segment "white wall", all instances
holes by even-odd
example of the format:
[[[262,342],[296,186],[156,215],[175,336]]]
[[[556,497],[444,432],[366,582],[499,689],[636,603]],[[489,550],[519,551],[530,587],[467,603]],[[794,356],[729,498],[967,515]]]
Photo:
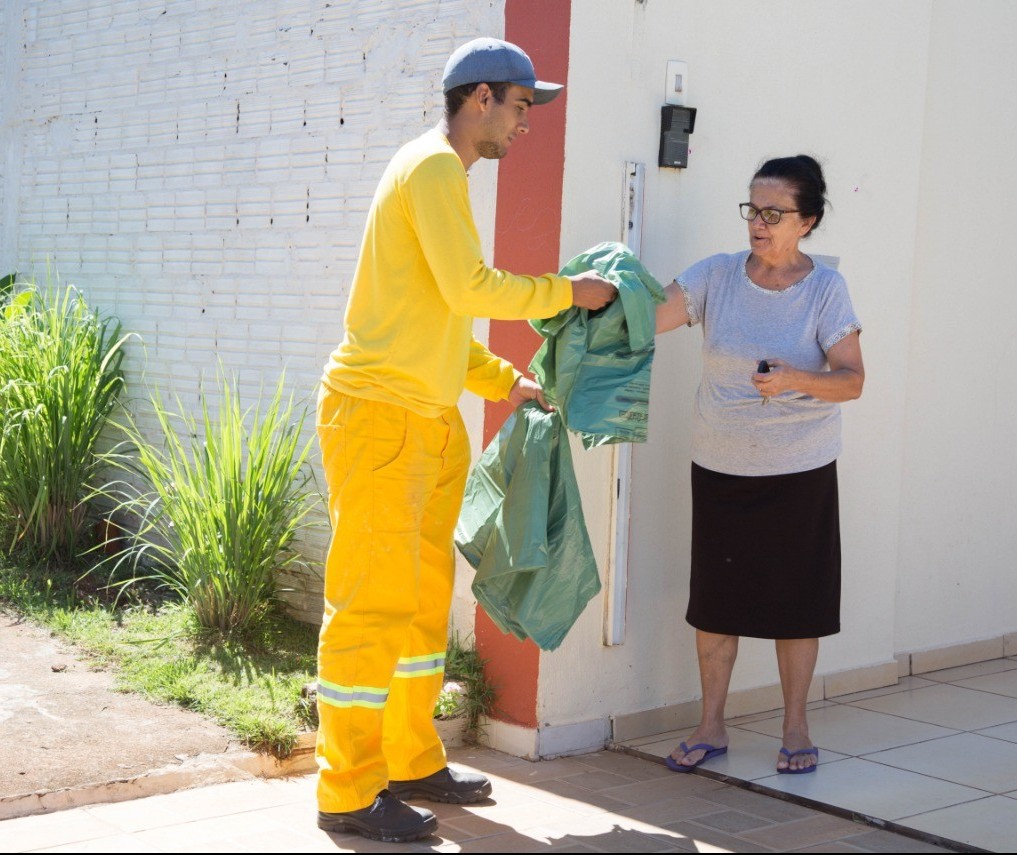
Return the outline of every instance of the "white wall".
[[[78,284],[96,308],[116,315],[145,342],[129,350],[129,391],[144,397],[147,385],[194,402],[200,374],[213,375],[217,359],[239,376],[251,404],[261,384],[272,387],[284,366],[290,387],[311,403],[322,366],[341,335],[341,320],[369,203],[381,171],[398,146],[435,124],[441,116],[440,73],[452,48],[474,36],[504,30],[502,3],[475,4],[466,0],[311,0],[257,0],[240,6],[207,0],[4,0],[0,36],[0,270],[43,271],[49,259],[63,281]],[[492,243],[496,169],[478,169],[470,184],[488,251]],[[308,621],[320,618],[320,587],[314,579],[297,604]],[[482,408],[468,395],[463,402],[471,432],[480,441]],[[328,535],[324,527],[305,544],[311,561],[321,559]],[[473,606],[460,594],[457,625],[472,630]]]
[[[1012,88],[1017,76],[1017,6],[1004,0],[981,0],[975,3],[941,2],[934,5],[917,219],[914,288],[906,393],[899,402],[907,417],[903,436],[902,491],[896,607],[896,645],[902,651],[941,646],[944,638],[965,641],[990,637],[1017,628],[1017,526],[1013,523],[1017,501],[1017,348],[1014,332],[1017,305],[1012,256],[1017,170],[1012,148],[1017,135],[1017,103]]]
[[[912,603],[916,585],[897,588],[908,579],[897,554],[912,542],[900,540],[904,446],[913,444],[903,404],[917,366],[909,361],[909,342],[923,285],[916,285],[914,265],[924,134],[932,5],[925,2],[777,2],[759,6],[730,2],[600,4],[597,14],[574,11],[571,54],[563,256],[618,233],[620,187],[624,160],[642,161],[647,169],[642,258],[664,283],[701,256],[744,249],[747,229],[736,213],[754,169],[767,157],[807,152],[818,156],[826,169],[832,210],[805,250],[838,257],[866,332],[861,336],[869,375],[863,399],[844,406],[844,452],[840,464],[844,553],[843,632],[823,642],[818,672],[829,673],[890,661],[917,633],[901,638],[894,630],[904,611],[939,645],[970,636],[958,625],[927,624],[921,614],[933,592]],[[560,650],[542,657],[541,716],[556,724],[680,703],[700,696],[692,632],[683,619],[687,597],[690,511],[688,484],[690,409],[698,379],[701,331],[682,329],[661,339],[654,369],[649,443],[635,449],[627,638],[623,647],[601,647],[601,608],[595,602]],[[657,169],[660,112],[667,59],[689,61],[689,99],[698,112],[688,170]],[[589,527],[606,557],[609,524],[603,459],[578,455]],[[744,640],[732,684],[735,691],[778,681],[771,642]],[[942,581],[958,576],[961,568],[938,550],[939,531],[908,510],[909,538],[926,544]],[[951,41],[953,22],[937,20],[937,58],[950,57],[952,67],[977,50],[976,42]],[[1012,629],[1016,622],[997,606],[984,634]],[[925,483],[917,490],[906,487],[909,501],[938,502]],[[1008,98],[1004,74],[988,103]],[[972,334],[963,347],[985,351],[988,345]],[[576,678],[591,689],[581,693],[569,689]],[[942,453],[942,440],[930,440],[930,453]],[[990,10],[957,3],[971,14]],[[990,28],[1004,17],[995,8]]]
[[[18,46],[20,3],[15,0],[6,0],[0,9],[0,271],[0,278],[12,272],[15,259],[12,249],[17,231],[16,196],[12,191],[17,182],[17,171],[20,160],[20,140],[15,130],[18,111],[17,73]]]

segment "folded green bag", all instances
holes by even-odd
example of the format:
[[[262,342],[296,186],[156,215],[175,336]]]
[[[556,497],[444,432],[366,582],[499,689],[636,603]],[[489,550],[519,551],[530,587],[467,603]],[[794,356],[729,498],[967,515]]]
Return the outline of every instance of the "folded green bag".
[[[567,428],[579,434],[586,448],[620,442],[642,442],[646,441],[651,370],[655,346],[656,305],[666,299],[663,288],[624,244],[606,241],[575,257],[561,271],[562,276],[595,270],[618,287],[620,297],[598,313],[572,306],[552,318],[530,323],[545,339],[529,366],[550,400],[559,408]]]

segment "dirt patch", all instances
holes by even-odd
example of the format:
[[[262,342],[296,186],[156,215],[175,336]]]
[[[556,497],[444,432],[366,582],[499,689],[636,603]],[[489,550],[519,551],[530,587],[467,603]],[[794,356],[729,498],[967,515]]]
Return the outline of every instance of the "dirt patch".
[[[0,799],[43,791],[62,790],[139,776],[150,770],[186,763],[197,756],[241,754],[244,749],[230,732],[194,712],[150,702],[137,695],[114,691],[112,674],[92,669],[70,646],[51,636],[48,631],[4,612],[0,615]]]

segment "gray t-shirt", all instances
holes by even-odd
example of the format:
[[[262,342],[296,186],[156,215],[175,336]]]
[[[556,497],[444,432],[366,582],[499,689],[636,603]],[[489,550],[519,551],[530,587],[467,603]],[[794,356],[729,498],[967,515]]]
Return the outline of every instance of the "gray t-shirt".
[[[827,370],[826,351],[847,335],[862,329],[853,309],[844,279],[838,272],[814,260],[814,269],[800,281],[779,292],[758,287],[748,277],[745,267],[749,253],[719,254],[700,261],[676,278],[685,298],[691,325],[703,323],[703,376],[696,396],[691,459],[702,467],[722,473],[751,476],[794,473],[818,468],[836,459],[841,451],[840,406],[793,391],[772,397],[766,406],[750,379],[761,359],[779,358],[799,369],[814,371]]]

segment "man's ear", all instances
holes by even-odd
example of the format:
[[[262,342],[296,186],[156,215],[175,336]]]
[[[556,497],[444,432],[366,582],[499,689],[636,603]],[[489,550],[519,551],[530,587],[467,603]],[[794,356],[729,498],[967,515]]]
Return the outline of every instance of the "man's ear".
[[[473,97],[478,105],[482,110],[486,110],[493,98],[493,92],[487,83],[479,83],[473,93]]]

